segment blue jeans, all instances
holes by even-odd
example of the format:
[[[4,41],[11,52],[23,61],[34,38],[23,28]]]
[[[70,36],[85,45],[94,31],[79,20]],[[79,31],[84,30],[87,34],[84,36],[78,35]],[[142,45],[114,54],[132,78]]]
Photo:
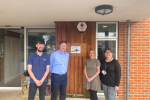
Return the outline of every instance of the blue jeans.
[[[51,91],[52,95],[51,96],[51,100],[56,100],[56,99],[58,95],[58,91],[60,88],[60,100],[65,100],[66,98],[66,94],[67,80],[67,73],[62,75],[56,74],[53,73],[51,77]]]
[[[102,84],[105,97],[106,100],[115,100],[116,94],[115,87],[112,87]]]
[[[35,85],[37,84],[31,83],[30,84],[29,89],[29,93],[28,100],[34,100],[37,88],[39,87]],[[42,84],[39,88],[39,96],[40,100],[45,100],[45,96],[46,86],[47,83],[46,82]]]

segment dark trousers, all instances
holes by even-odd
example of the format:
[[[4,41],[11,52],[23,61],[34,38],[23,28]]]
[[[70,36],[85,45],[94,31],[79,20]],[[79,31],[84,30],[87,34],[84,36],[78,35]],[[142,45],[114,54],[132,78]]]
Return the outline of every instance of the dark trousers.
[[[60,88],[60,100],[65,100],[66,98],[66,94],[67,80],[67,73],[63,75],[55,74],[53,73],[51,77],[51,91],[52,95],[51,96],[51,100],[56,100],[56,99],[58,95],[58,91]]]
[[[28,100],[34,100],[37,88],[39,87],[35,85],[37,84],[31,83],[30,84],[29,89],[29,93]],[[47,83],[46,82],[42,84],[39,88],[39,99],[41,100],[45,100],[45,96],[46,86]]]
[[[97,91],[91,90],[92,89],[89,90],[90,96],[90,100],[98,100],[97,95]]]

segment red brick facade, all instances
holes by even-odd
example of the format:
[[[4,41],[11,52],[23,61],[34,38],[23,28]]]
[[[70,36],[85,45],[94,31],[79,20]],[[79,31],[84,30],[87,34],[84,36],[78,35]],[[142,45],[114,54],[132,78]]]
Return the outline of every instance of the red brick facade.
[[[131,37],[130,42],[131,40],[130,49],[130,99],[133,100],[137,99],[140,100],[150,100],[150,18],[148,18],[144,20],[137,23],[131,23]]]
[[[150,18],[148,18],[139,22],[131,22],[130,31],[131,32],[130,39],[130,80],[129,78],[130,85],[129,90],[130,88],[130,100],[150,100]],[[115,100],[126,100],[126,43],[127,45],[126,39],[127,23],[119,22],[119,32],[118,51],[118,58],[119,62],[121,65],[122,76],[121,78],[120,89],[118,93],[118,99]],[[101,100],[105,100],[103,99],[98,99]]]

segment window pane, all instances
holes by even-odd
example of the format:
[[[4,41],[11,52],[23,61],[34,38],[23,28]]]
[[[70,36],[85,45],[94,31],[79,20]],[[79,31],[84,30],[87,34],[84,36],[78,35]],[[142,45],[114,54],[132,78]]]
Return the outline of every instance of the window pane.
[[[50,54],[54,52],[55,50],[55,29],[53,28],[49,29],[27,29],[27,48],[28,46],[27,51],[27,59],[29,55],[34,53],[35,51],[36,53],[37,48],[35,47],[37,39],[42,38],[44,39],[45,43],[45,47],[43,51],[45,53],[49,55],[50,57]]]
[[[113,58],[117,59],[116,58],[116,51],[117,53],[116,48],[116,40],[98,40],[97,43],[97,47],[98,51],[97,49],[98,53],[98,59],[101,61],[106,58],[105,57],[104,51],[106,48],[110,48],[112,50],[113,54]],[[101,90],[97,92],[99,93],[103,93],[103,89],[101,85]]]
[[[116,24],[98,24],[98,32],[97,36],[100,37],[116,37]]]
[[[22,33],[20,36],[20,70],[23,71],[24,69],[24,35]]]
[[[113,56],[116,60],[116,51],[117,53],[116,48],[116,40],[98,40],[97,42],[98,46],[97,44],[98,51],[97,49],[98,53],[98,58],[100,61],[104,59],[105,59],[104,51],[106,48],[110,48],[111,49],[113,53]]]

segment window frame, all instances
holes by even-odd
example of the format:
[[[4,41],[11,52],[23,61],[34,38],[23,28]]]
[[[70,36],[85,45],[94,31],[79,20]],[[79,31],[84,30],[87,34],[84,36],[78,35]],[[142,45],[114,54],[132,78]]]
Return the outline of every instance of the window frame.
[[[27,29],[45,29],[56,28],[54,27],[24,27],[24,70],[27,70],[27,53],[28,55],[27,48],[27,41],[28,43],[27,36]]]
[[[96,22],[96,39],[99,38],[105,38],[103,39],[108,38],[118,38],[118,22]],[[116,36],[115,37],[111,37],[107,36],[109,37],[98,36],[98,25],[101,24],[116,24]]]
[[[106,39],[102,38],[104,39],[96,39],[96,60],[98,57],[98,49],[97,51],[98,47],[97,49],[98,41],[100,40],[104,40],[108,41],[111,40],[115,40],[116,42],[116,58],[115,58],[117,61],[118,57],[118,51],[117,53],[118,49],[118,39]]]
[[[118,28],[119,30],[118,26],[118,22],[96,22],[96,34],[95,45],[95,49],[96,55],[95,55],[97,60],[98,56],[98,50],[97,50],[98,48],[97,44],[98,46],[98,41],[101,40],[107,40],[105,41],[109,40],[107,41],[111,40],[115,40],[116,42],[116,58],[114,59],[118,59]],[[114,37],[108,37],[110,36],[106,37],[102,37],[98,36],[98,24],[116,24],[116,36]],[[98,92],[97,93],[98,98],[105,98],[104,93],[103,91],[103,93],[101,92],[102,93]],[[118,91],[116,94],[116,98],[118,98]]]

